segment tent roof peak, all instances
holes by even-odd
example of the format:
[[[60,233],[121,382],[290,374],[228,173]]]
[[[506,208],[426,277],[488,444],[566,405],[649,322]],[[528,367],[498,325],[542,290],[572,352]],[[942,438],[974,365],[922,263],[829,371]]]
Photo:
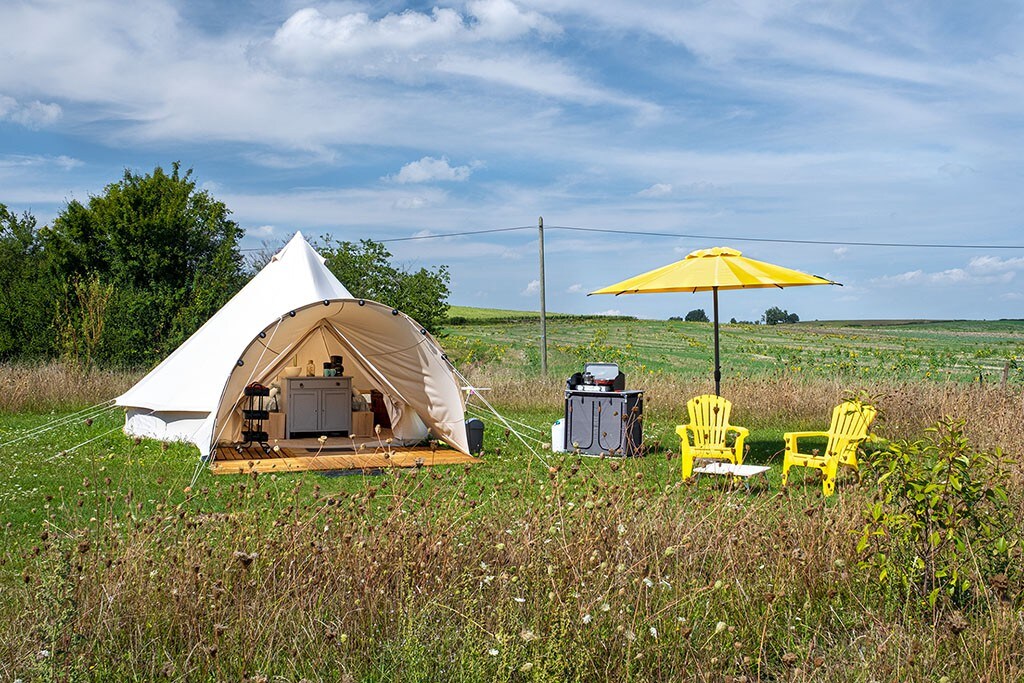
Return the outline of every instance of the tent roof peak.
[[[311,255],[317,259],[321,264],[325,263],[325,259],[310,244],[305,238],[300,231],[296,231],[293,237],[288,241],[286,245],[271,258],[271,262],[294,258],[298,259],[304,255],[308,258]]]

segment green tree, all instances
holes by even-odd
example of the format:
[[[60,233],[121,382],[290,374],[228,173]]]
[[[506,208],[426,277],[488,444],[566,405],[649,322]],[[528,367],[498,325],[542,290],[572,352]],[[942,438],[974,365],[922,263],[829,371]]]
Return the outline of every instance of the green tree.
[[[393,307],[409,315],[432,333],[437,333],[447,317],[450,275],[446,266],[430,269],[408,270],[391,264],[392,255],[381,243],[365,239],[358,242],[341,241],[325,236],[317,248],[324,257],[327,266],[354,297],[376,301]]]
[[[703,309],[696,309],[688,312],[685,317],[685,321],[690,322],[709,322],[709,319],[706,313]]]
[[[170,174],[157,166],[151,174],[142,175],[126,170],[121,181],[108,185],[102,195],[90,197],[87,206],[73,199],[49,227],[40,232],[55,275],[60,282],[91,281],[98,287],[114,287],[106,308],[102,340],[97,340],[98,360],[122,364],[148,364],[172,351],[225,303],[242,285],[242,261],[237,245],[243,231],[231,220],[228,208],[204,190],[198,190],[191,169],[182,173],[178,162],[173,163]]]
[[[26,211],[20,217],[0,203],[0,284],[0,356],[0,360],[8,361],[18,359],[50,357],[55,349],[53,330],[53,312],[57,297],[57,288],[46,264],[46,258],[34,217]]]
[[[766,310],[762,318],[766,324],[771,325],[789,323],[794,323],[799,321],[799,317],[796,313],[791,314],[787,311],[778,307],[772,307]]]

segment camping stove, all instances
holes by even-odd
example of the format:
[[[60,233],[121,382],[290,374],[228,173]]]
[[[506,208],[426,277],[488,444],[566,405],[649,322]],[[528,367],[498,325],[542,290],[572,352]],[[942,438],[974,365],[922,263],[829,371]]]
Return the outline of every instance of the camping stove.
[[[611,392],[625,390],[625,375],[619,371],[618,365],[614,363],[586,363],[583,372],[574,373],[566,382],[566,391]]]

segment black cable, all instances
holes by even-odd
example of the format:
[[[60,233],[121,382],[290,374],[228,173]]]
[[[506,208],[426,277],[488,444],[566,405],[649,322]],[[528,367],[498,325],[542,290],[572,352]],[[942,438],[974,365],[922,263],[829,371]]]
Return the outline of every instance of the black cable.
[[[1024,249],[1024,245],[969,244],[877,242],[747,237],[642,231],[564,226],[545,226],[545,230],[560,230],[581,232],[674,238],[709,240],[719,242],[748,242],[834,246],[850,246],[892,248],[929,248],[1015,250]],[[374,241],[384,243],[447,238],[537,229],[537,226],[518,226],[514,227],[478,230],[394,238]],[[258,251],[262,249],[251,248],[238,251]]]
[[[431,239],[474,235],[516,231],[535,228],[537,226],[518,226],[514,227],[482,230],[440,234],[432,235],[423,235],[400,238],[377,240],[378,242],[383,243],[406,241]]]
[[[769,238],[743,237],[715,235],[708,235],[639,231],[561,226],[545,226],[546,229],[633,235],[696,239],[725,241],[738,241],[839,246],[897,247],[912,248],[944,248],[967,249],[1024,249],[1024,245],[949,244],[939,243],[928,243],[924,244],[910,243],[870,242]]]

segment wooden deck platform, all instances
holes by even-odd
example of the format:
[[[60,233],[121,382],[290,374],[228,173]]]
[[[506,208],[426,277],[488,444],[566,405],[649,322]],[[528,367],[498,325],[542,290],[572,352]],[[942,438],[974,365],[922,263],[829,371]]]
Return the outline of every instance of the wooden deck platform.
[[[257,446],[238,447],[232,446],[217,447],[211,469],[214,474],[245,474],[255,471],[262,473],[313,471],[368,470],[392,467],[408,467],[478,463],[482,460],[445,447],[433,450],[428,447],[364,448],[357,449],[326,446],[322,448],[312,439],[312,444],[293,443],[268,452]]]

